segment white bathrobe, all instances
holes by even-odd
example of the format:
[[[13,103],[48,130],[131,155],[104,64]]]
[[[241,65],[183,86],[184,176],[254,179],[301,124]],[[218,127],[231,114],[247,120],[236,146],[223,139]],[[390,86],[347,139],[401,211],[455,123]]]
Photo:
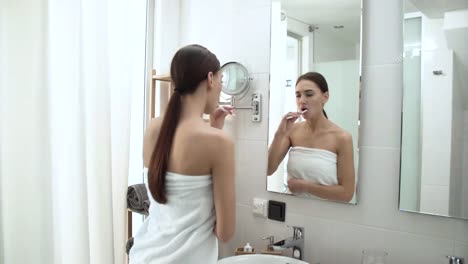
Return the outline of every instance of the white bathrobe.
[[[213,231],[215,224],[215,213],[212,186],[212,175],[190,176],[167,172],[166,176],[167,204],[160,204],[156,202],[148,191],[151,204],[149,210],[149,215],[134,237],[134,244],[129,254],[131,264],[164,263],[176,264],[181,263],[194,263],[207,264],[216,263],[218,258],[218,241]]]

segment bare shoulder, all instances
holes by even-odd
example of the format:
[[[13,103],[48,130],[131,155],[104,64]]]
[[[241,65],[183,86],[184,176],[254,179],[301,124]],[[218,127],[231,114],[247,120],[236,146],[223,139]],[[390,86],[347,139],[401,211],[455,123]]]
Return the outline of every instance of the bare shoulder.
[[[233,141],[226,133],[219,129],[204,124],[202,125],[198,122],[184,122],[178,125],[178,132],[177,132],[185,147],[189,146],[194,149],[198,149],[204,152],[208,151],[212,149],[217,149],[217,146],[222,145],[233,143]]]
[[[347,131],[342,128],[336,124],[330,121],[331,123],[331,125],[327,132],[332,135],[333,135],[335,141],[337,142],[338,146],[338,147],[345,146],[349,144],[352,144],[352,135]]]
[[[209,163],[211,167],[229,157],[234,154],[234,141],[226,133],[221,130],[208,126],[200,126],[194,127],[192,126],[191,130],[186,133],[183,142],[185,142],[184,147],[186,152],[189,152]]]
[[[337,128],[334,132],[334,133],[336,140],[339,149],[345,148],[352,147],[353,143],[353,139],[351,134],[347,131],[337,126]]]
[[[219,147],[230,147],[234,145],[234,141],[231,137],[221,130],[216,128],[210,127],[206,127],[200,135],[201,139],[207,144],[205,145],[211,147],[216,150],[223,149]]]

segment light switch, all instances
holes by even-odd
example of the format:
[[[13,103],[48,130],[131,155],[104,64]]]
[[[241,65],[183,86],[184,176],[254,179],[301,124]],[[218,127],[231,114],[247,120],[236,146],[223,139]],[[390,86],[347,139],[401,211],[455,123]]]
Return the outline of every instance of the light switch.
[[[286,204],[283,202],[276,201],[270,200],[268,204],[268,218],[274,220],[285,222],[285,216],[286,208]]]
[[[254,198],[253,201],[253,210],[252,210],[254,215],[260,217],[266,218],[267,217],[267,213],[268,201],[264,199],[256,198]]]

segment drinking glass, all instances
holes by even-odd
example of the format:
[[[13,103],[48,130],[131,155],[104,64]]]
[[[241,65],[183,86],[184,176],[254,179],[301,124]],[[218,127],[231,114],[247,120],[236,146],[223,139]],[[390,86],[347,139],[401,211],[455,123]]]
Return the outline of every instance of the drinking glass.
[[[382,250],[376,249],[366,249],[362,251],[362,259],[361,264],[386,264],[386,259],[388,255],[388,253]]]

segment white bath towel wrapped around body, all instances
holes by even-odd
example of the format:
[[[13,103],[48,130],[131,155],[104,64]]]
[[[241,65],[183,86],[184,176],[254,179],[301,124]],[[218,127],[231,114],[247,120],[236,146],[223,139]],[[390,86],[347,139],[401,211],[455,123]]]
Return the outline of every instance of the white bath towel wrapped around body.
[[[289,152],[289,157],[287,166],[288,178],[296,178],[323,185],[338,185],[337,168],[337,154],[327,150],[322,149],[302,147],[297,146],[291,148]],[[317,197],[307,193],[302,193],[300,195],[302,196]]]
[[[200,263],[207,264],[216,263],[218,256],[218,245],[217,238],[213,232],[215,224],[215,211],[213,198],[212,175],[192,176],[167,172],[166,177],[167,204],[158,204],[148,192],[151,203],[148,216],[134,237],[134,244],[129,254],[131,264],[164,263]]]

